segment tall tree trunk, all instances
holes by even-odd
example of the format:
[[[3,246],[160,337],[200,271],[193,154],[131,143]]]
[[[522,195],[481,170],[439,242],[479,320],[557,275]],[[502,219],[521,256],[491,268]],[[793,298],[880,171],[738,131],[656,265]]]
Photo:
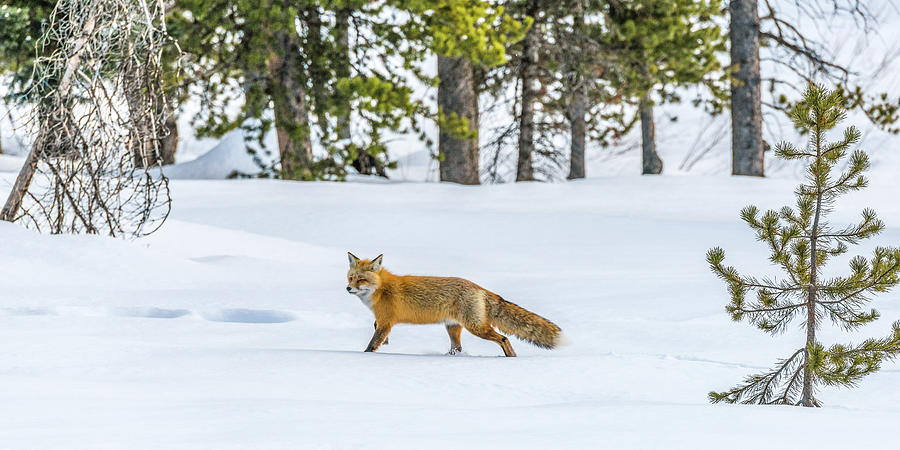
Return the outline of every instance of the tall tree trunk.
[[[585,158],[586,126],[585,116],[586,110],[586,100],[585,85],[577,86],[568,113],[571,131],[570,156],[570,169],[567,179],[578,179],[585,178]]]
[[[280,156],[282,177],[286,179],[301,180],[311,180],[314,176],[312,169],[313,157],[310,133],[309,118],[302,64],[300,57],[299,37],[294,29],[280,29],[276,31],[268,30],[271,41],[271,48],[267,63],[269,74],[269,94],[273,102],[276,132]]]
[[[477,96],[475,92],[472,63],[464,58],[449,58],[438,55],[438,106],[444,116],[449,117],[455,113],[458,117],[468,119],[470,131],[478,133],[478,124]],[[439,134],[439,151],[443,157],[440,163],[440,180],[471,185],[479,184],[479,152],[477,138],[473,139],[457,136],[442,127]]]
[[[570,170],[567,179],[579,179],[585,177],[585,145],[586,123],[585,119],[587,96],[583,65],[579,55],[570,55],[577,63],[573,66],[574,76],[573,90],[570,104],[567,113],[570,124],[571,141],[570,146]],[[583,0],[576,0],[573,6],[575,39],[580,43],[573,49],[578,52],[585,51],[581,43],[584,38],[585,21]]]
[[[319,122],[319,126],[324,130],[328,129],[327,112],[330,108],[329,102],[330,98],[327,86],[329,76],[327,65],[329,61],[325,42],[322,36],[322,22],[318,4],[313,2],[310,6],[301,12],[301,19],[305,22],[306,30],[306,48],[308,56],[307,62],[312,90],[311,94],[316,117]]]
[[[731,94],[733,175],[764,176],[764,146],[762,137],[761,87],[759,48],[759,35],[760,25],[757,0],[731,0],[729,8],[730,14],[730,38],[731,46],[730,53],[732,66],[736,68],[731,81]]]
[[[653,114],[653,106],[649,90],[641,99],[639,105],[639,111],[641,123],[642,145],[642,174],[661,174],[663,167],[663,163],[656,150],[655,135],[655,126]]]
[[[539,5],[538,0],[530,0],[527,7],[526,14],[534,19],[534,23],[524,36],[520,74],[522,89],[518,147],[518,155],[516,181],[534,181],[533,159],[534,149],[534,104],[537,98],[537,71],[539,38],[538,33],[538,27]]]
[[[335,74],[338,79],[350,78],[351,72],[350,57],[349,22],[351,11],[347,8],[341,8],[336,13],[335,18],[336,22],[335,27],[335,39],[339,52],[339,59],[335,67]],[[341,139],[350,139],[351,135],[350,127],[352,110],[349,98],[340,98],[341,103],[338,115],[338,134]]]

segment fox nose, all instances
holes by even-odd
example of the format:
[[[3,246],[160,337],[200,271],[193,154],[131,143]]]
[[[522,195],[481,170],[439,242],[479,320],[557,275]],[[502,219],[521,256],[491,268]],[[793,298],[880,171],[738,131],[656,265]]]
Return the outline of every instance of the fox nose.
[[[352,288],[348,286],[347,289],[346,287],[347,292],[351,292],[352,290]]]

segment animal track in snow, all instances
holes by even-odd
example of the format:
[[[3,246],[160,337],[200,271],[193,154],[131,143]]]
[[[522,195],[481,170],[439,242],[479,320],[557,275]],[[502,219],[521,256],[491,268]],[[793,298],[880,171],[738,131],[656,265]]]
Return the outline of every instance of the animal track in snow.
[[[182,317],[191,313],[191,311],[186,309],[172,309],[152,307],[121,307],[113,309],[113,314],[118,316],[129,317],[156,318],[169,319]]]
[[[7,313],[6,314],[14,316],[42,316],[55,315],[56,313],[53,309],[44,307],[9,307],[2,310]]]
[[[256,323],[280,323],[293,321],[297,318],[292,314],[288,312],[275,310],[263,310],[236,308],[234,309],[223,309],[216,311],[202,313],[203,318],[207,320],[219,322]]]
[[[67,307],[55,308],[22,306],[0,308],[0,315],[15,316],[109,316],[135,318],[162,319],[175,319],[195,314],[190,310],[186,309],[145,306],[132,306],[103,308],[81,307]],[[214,322],[233,323],[266,324],[290,322],[298,319],[293,313],[285,311],[261,309],[232,308],[197,311],[196,315],[205,320]]]

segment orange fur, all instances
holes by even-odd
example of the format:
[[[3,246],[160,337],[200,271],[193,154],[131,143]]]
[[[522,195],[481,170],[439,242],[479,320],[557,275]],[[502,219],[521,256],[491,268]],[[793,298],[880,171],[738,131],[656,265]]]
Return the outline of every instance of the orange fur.
[[[421,324],[445,323],[451,339],[451,354],[462,350],[458,340],[460,325],[476,336],[499,343],[506,356],[515,356],[514,350],[506,337],[496,332],[494,327],[505,333],[511,334],[543,348],[555,348],[561,339],[561,329],[550,321],[503,299],[498,295],[470,281],[457,277],[403,276],[394,275],[381,266],[382,255],[372,260],[362,260],[348,253],[350,260],[347,291],[356,295],[373,311],[376,320],[375,333],[366,351],[374,351],[386,340],[391,328],[398,323]]]

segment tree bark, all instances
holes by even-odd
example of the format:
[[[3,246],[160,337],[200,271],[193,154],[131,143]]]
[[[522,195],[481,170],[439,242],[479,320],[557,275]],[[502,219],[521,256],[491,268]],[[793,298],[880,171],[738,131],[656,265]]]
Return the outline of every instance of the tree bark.
[[[335,37],[340,53],[340,60],[335,69],[335,75],[339,78],[350,78],[351,72],[350,57],[349,23],[351,11],[347,8],[343,8],[336,11]],[[346,98],[341,98],[341,108],[338,114],[338,134],[341,139],[350,139],[351,135],[350,124],[351,126],[351,108],[350,99]]]
[[[585,116],[586,110],[586,98],[585,87],[582,85],[576,88],[568,114],[569,115],[571,140],[570,147],[570,169],[567,179],[578,179],[585,178],[585,158],[586,126]]]
[[[470,131],[478,133],[478,121],[477,98],[474,87],[473,70],[471,62],[464,58],[449,58],[438,55],[438,106],[444,116],[449,117],[455,113],[458,117],[468,119]],[[479,152],[477,139],[456,136],[442,127],[439,134],[439,151],[443,157],[440,163],[440,180],[471,185],[479,184]]]
[[[731,94],[733,175],[764,176],[764,146],[762,137],[761,88],[759,48],[759,35],[760,25],[757,0],[730,0],[730,21],[731,63],[735,71],[732,76],[731,85]]]
[[[582,64],[576,63],[573,69],[575,73],[571,102],[567,113],[570,124],[570,134],[571,138],[570,149],[570,170],[567,179],[579,179],[585,177],[585,147],[586,123],[585,119],[587,96]],[[581,40],[584,36],[584,27],[585,21],[583,0],[576,0],[573,6],[575,39]],[[582,45],[576,45],[575,51],[583,51]],[[573,59],[580,62],[580,59],[573,55]]]
[[[16,219],[16,214],[20,208],[31,181],[37,168],[39,152],[32,149],[28,154],[24,163],[15,181],[8,198],[0,214],[0,220],[12,222]]]
[[[274,31],[269,30],[271,45],[267,66],[269,73],[269,94],[274,104],[275,125],[281,163],[281,174],[284,179],[301,180],[311,180],[315,177],[312,170],[313,160],[308,110],[298,34],[294,29],[280,30]]]
[[[161,164],[166,165],[174,164],[175,160],[175,154],[177,150],[178,140],[179,136],[178,131],[177,120],[174,114],[169,114],[163,126],[165,135],[160,139],[160,150]]]
[[[539,5],[537,0],[530,0],[525,13],[535,21],[526,33],[523,42],[522,58],[520,70],[520,77],[522,88],[521,105],[518,147],[518,155],[516,181],[534,181],[533,159],[534,147],[534,103],[537,97],[537,71],[539,38],[537,21],[539,13]]]
[[[661,174],[663,167],[663,163],[656,150],[655,139],[655,125],[654,121],[652,100],[650,98],[650,92],[647,92],[640,101],[639,106],[639,111],[641,123],[642,145],[642,174]]]
[[[329,99],[327,84],[329,75],[327,66],[329,57],[326,53],[326,44],[323,40],[322,33],[322,22],[318,4],[314,2],[300,14],[305,24],[307,32],[305,48],[308,56],[307,63],[312,91],[311,93],[315,114],[320,126],[324,130],[328,128],[327,115]]]

